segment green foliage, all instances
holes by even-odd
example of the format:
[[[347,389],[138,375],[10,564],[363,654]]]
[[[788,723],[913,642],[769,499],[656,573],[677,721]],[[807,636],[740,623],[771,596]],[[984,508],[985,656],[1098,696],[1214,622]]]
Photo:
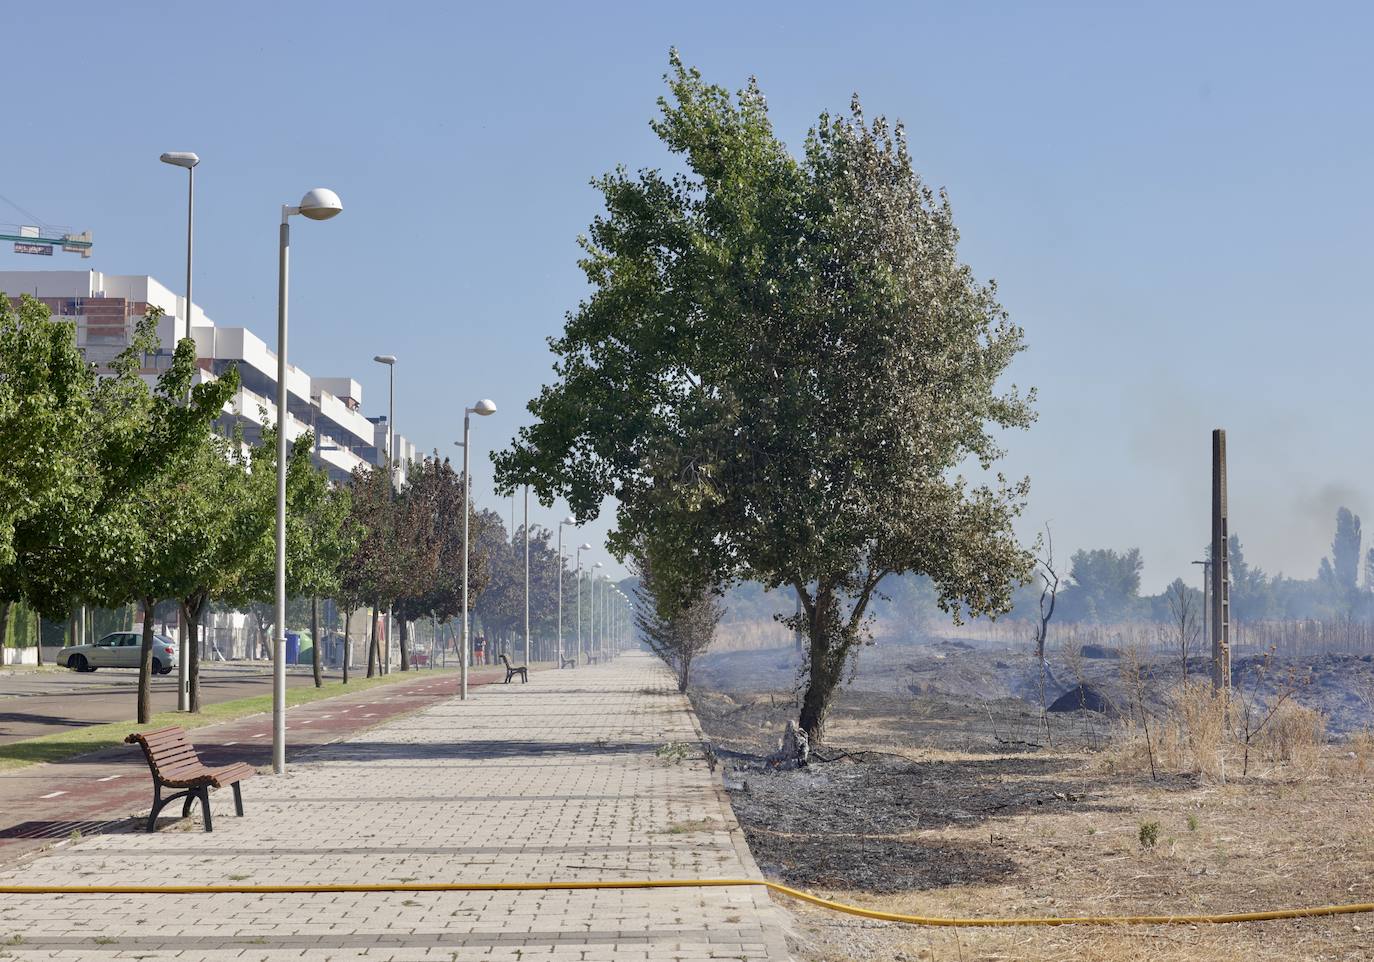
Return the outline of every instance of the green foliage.
[[[1139,591],[1143,562],[1139,549],[1133,548],[1123,552],[1107,549],[1079,550],[1072,555],[1068,584],[1059,598],[1062,620],[1105,623],[1127,620],[1139,615]]]
[[[971,460],[987,470],[1001,456],[993,431],[1031,423],[1030,398],[998,384],[1023,341],[987,284],[978,283],[956,255],[958,237],[947,198],[926,187],[912,169],[903,128],[865,120],[856,100],[849,119],[822,115],[797,160],[773,134],[763,95],[753,82],[735,97],[685,68],[675,55],[655,131],[688,172],[676,176],[619,170],[597,181],[607,207],[583,240],[582,267],[593,289],[553,342],[558,380],[529,405],[535,419],[510,450],[494,456],[500,485],[531,484],[543,503],[566,497],[579,519],[594,517],[608,496],[619,505],[610,547],[623,558],[646,538],[659,547],[663,588],[687,601],[703,588],[747,578],[800,593],[812,646],[802,724],[816,739],[847,659],[866,636],[866,608],[884,576],[910,571],[927,574],[945,611],[998,612],[1009,607],[1011,587],[1029,573],[1030,557],[1011,534],[1027,483],[972,486],[956,472]]]
[[[60,514],[68,503],[82,495],[85,444],[91,425],[91,396],[94,377],[76,346],[74,328],[66,322],[51,320],[48,308],[35,299],[23,295],[17,312],[6,295],[0,292],[0,570],[12,569],[16,561],[15,526],[36,518]],[[13,599],[18,595],[12,580],[0,581],[0,596]]]
[[[640,578],[634,590],[634,621],[640,639],[675,673],[679,692],[687,692],[690,682],[691,666],[695,658],[710,646],[724,611],[717,595],[709,589],[702,589],[695,597],[684,603],[677,593],[660,587],[656,574],[660,567],[651,548],[642,545],[633,563]]]
[[[1160,831],[1160,824],[1156,821],[1147,821],[1140,824],[1138,832],[1138,838],[1140,846],[1144,849],[1154,848],[1158,843]]]

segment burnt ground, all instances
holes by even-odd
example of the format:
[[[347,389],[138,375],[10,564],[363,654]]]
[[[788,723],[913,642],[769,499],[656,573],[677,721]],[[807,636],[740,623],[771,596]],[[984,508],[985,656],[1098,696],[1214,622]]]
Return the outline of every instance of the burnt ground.
[[[856,677],[841,691],[816,760],[800,771],[776,771],[763,762],[796,712],[797,655],[787,650],[737,652],[703,658],[692,701],[723,765],[725,784],[754,856],[767,876],[800,888],[885,910],[919,914],[1000,915],[1239,911],[1296,904],[1374,901],[1374,836],[1366,829],[1374,809],[1374,747],[1343,739],[1368,712],[1361,686],[1374,677],[1374,664],[1333,655],[1291,668],[1270,663],[1260,678],[1242,655],[1235,660],[1255,699],[1293,687],[1293,699],[1327,707],[1341,720],[1318,760],[1300,766],[1265,762],[1243,777],[1212,778],[1164,766],[1156,779],[1121,742],[1119,721],[1084,711],[1052,716],[1049,733],[1042,724],[1032,660],[1002,649],[959,642],[866,648]],[[1189,930],[1166,929],[922,929],[872,922],[785,903],[798,928],[794,952],[808,962],[892,959],[1224,959],[1370,958],[1374,916]],[[1051,661],[1053,676],[1064,687],[1080,678],[1127,702],[1119,661],[1103,659],[1068,666]],[[1167,687],[1180,676],[1176,667],[1160,662],[1145,669],[1144,690],[1157,711],[1167,711]],[[1147,847],[1139,835],[1152,822],[1160,841]]]

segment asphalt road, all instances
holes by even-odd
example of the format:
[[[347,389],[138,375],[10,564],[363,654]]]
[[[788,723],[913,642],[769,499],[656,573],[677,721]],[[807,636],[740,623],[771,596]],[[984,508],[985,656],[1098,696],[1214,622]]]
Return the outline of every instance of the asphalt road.
[[[136,717],[137,670],[103,668],[93,673],[79,673],[62,670],[0,669],[0,744],[107,722],[130,721]],[[207,705],[271,692],[271,675],[267,665],[215,665],[201,667],[202,703]],[[175,710],[177,697],[176,672],[152,678],[153,711]],[[288,688],[313,684],[313,677],[308,667],[288,668]],[[338,679],[338,671],[326,672],[327,679]]]

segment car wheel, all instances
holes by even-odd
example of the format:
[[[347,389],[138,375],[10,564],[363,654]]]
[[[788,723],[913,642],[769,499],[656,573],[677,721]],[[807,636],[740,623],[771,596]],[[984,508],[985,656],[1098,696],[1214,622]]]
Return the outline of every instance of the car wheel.
[[[78,654],[70,657],[67,663],[67,667],[72,670],[78,672],[85,672],[87,669],[87,662],[84,656]]]
[[[154,658],[152,662],[152,673],[156,675],[164,674],[161,661],[158,659]]]

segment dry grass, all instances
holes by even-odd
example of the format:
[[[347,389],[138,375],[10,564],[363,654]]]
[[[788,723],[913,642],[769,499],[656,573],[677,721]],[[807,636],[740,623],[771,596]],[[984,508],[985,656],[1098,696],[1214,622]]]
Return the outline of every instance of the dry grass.
[[[826,895],[870,907],[912,914],[955,916],[1105,915],[1148,913],[1207,913],[1374,900],[1374,840],[1365,823],[1374,803],[1374,781],[1364,769],[1369,752],[1343,745],[1321,751],[1321,780],[1297,780],[1291,763],[1276,763],[1269,775],[1222,785],[1195,779],[1152,782],[1147,775],[1105,774],[1084,757],[1083,779],[1094,803],[1076,809],[1018,814],[977,825],[916,832],[912,840],[925,846],[981,845],[1011,858],[1018,870],[998,884],[941,887],[883,895],[861,891],[829,891]],[[1294,959],[1370,959],[1374,916],[1219,926],[1105,928],[920,929],[843,917],[789,904],[809,943],[798,955],[809,962],[874,962],[891,959],[928,960],[1182,960],[1284,962]],[[1158,822],[1158,843],[1149,849],[1139,844],[1140,825]]]
[[[1116,735],[1099,761],[1107,772],[1149,773],[1151,758],[1160,773],[1196,775],[1211,783],[1224,783],[1228,778],[1247,775],[1257,764],[1282,765],[1288,779],[1319,777],[1336,754],[1323,755],[1326,725],[1321,713],[1291,701],[1281,702],[1271,710],[1252,709],[1248,727],[1240,715],[1247,707],[1233,700],[1229,714],[1226,703],[1206,682],[1193,681],[1177,687],[1165,701],[1164,710],[1149,713],[1149,733],[1137,714],[1124,718]],[[1374,760],[1374,741],[1366,740],[1360,743],[1366,763]]]
[[[874,829],[860,840],[872,860],[894,846],[909,846],[893,865],[897,873],[955,855],[991,866],[985,877],[942,883],[934,871],[923,883],[878,889],[816,881],[817,893],[855,904],[909,914],[970,917],[1052,915],[1193,914],[1374,901],[1374,732],[1339,742],[1326,741],[1318,714],[1291,702],[1280,706],[1251,739],[1250,773],[1241,778],[1244,749],[1230,720],[1204,683],[1170,693],[1168,707],[1150,716],[1158,779],[1152,779],[1139,723],[1114,728],[1105,751],[1003,751],[985,744],[952,751],[945,730],[961,721],[930,700],[854,699],[831,720],[834,748],[883,748],[899,755],[828,765],[798,779],[816,779],[831,771],[839,783],[868,776],[876,790],[846,811]],[[857,919],[779,899],[795,923],[793,954],[805,962],[914,962],[1141,960],[1231,962],[1374,959],[1374,915],[1222,926],[1086,928],[929,929]],[[884,826],[881,816],[890,804],[894,813],[920,809],[922,818],[904,830]],[[846,838],[833,833],[818,841],[826,861],[839,864]],[[765,801],[757,778],[747,797],[736,797],[737,815]],[[1158,824],[1156,845],[1141,845],[1141,826]],[[980,723],[977,710],[967,710],[962,723]],[[727,717],[736,726],[747,723],[743,712]],[[987,805],[990,793],[1012,803]],[[748,725],[765,719],[748,713]]]

